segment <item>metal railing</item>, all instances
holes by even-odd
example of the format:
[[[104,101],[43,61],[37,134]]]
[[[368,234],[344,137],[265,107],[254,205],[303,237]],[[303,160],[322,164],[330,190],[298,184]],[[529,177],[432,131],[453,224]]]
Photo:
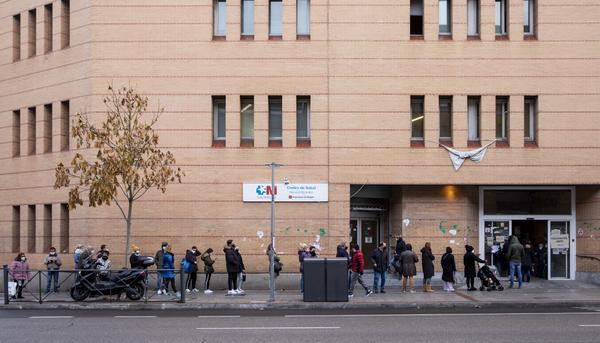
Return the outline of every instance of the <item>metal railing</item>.
[[[9,281],[14,281],[8,266],[4,264],[3,273],[4,305],[8,305],[12,302],[51,302],[80,301],[121,301],[124,293],[124,298],[133,301],[159,301],[163,302],[174,301],[182,303],[186,302],[186,284],[188,273],[184,273],[183,266],[178,269],[124,269],[107,271],[95,269],[63,270],[56,271],[35,269],[30,269],[27,274],[27,279],[23,281],[21,292],[25,297],[15,300],[9,293]],[[179,280],[179,290],[174,294],[168,293],[163,296],[157,292],[154,286],[159,285],[158,289],[165,289],[164,273],[173,274],[175,280]],[[57,288],[62,289],[67,286],[68,291],[67,296],[59,297],[65,292],[55,292],[54,282],[48,284],[49,272],[57,272]],[[85,299],[79,300],[73,299],[78,295],[83,298],[84,294],[73,293],[81,291],[88,293]],[[48,290],[44,286],[50,286]]]

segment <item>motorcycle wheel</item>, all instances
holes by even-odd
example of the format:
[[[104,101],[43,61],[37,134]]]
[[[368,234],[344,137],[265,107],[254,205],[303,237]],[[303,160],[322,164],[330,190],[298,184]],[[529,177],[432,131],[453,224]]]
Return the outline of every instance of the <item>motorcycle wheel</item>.
[[[89,297],[90,293],[90,291],[86,288],[82,286],[75,286],[71,288],[70,293],[70,295],[74,301],[82,301]]]
[[[128,288],[125,292],[125,294],[127,298],[133,301],[137,301],[141,299],[143,297],[144,293],[144,288],[142,284],[138,283]]]

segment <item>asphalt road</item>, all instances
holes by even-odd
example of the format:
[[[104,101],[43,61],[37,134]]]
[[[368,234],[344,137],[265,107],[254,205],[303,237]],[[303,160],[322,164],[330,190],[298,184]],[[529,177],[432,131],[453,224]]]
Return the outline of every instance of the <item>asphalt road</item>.
[[[0,310],[0,343],[23,342],[173,342],[242,342],[247,343],[328,342],[360,343],[383,342],[547,342],[600,342],[600,308],[584,309],[547,308],[539,311],[525,312],[469,310],[455,311],[447,309],[438,311],[424,311],[414,310],[401,312],[375,311],[314,312],[308,311],[256,311],[202,312],[189,310],[183,311],[146,311],[64,310],[40,311]]]

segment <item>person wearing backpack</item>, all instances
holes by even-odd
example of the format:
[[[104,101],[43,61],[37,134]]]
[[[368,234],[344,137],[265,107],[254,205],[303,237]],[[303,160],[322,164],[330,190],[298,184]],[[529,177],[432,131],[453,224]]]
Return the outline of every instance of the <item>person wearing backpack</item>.
[[[215,262],[215,258],[213,255],[213,248],[209,248],[202,254],[201,259],[204,264],[205,281],[204,294],[211,294],[214,292],[210,288],[210,283],[211,277],[214,272],[214,268],[213,266]]]

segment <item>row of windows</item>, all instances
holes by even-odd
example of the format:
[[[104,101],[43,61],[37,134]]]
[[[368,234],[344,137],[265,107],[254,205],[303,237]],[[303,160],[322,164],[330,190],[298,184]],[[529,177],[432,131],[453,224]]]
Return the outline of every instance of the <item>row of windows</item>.
[[[240,96],[240,136],[242,145],[252,145],[254,138],[254,96]],[[268,135],[270,144],[281,142],[283,136],[282,132],[283,130],[282,125],[283,121],[282,96],[268,96]],[[296,96],[296,136],[297,140],[310,141],[310,96]],[[226,139],[226,100],[224,96],[213,96],[212,100],[213,104],[213,139],[216,145],[222,145]]]
[[[283,0],[269,0],[269,37],[274,38],[281,37],[283,33]],[[225,37],[227,33],[227,0],[213,0],[213,34],[216,38]],[[253,38],[255,31],[255,18],[254,14],[255,4],[255,0],[241,0],[241,32],[242,38]],[[310,36],[310,0],[296,0],[296,33],[299,38]]]
[[[453,100],[452,96],[439,96],[439,136],[440,142],[452,143],[453,104]],[[509,109],[509,96],[496,96],[496,102],[495,125],[495,136],[497,140],[503,143],[508,143],[509,125],[510,112]],[[418,144],[423,142],[425,138],[424,129],[424,96],[411,96],[411,142]],[[468,137],[469,142],[474,143],[480,143],[481,114],[480,107],[481,98],[477,96],[469,96],[467,103],[467,115]],[[536,143],[537,118],[537,97],[533,96],[528,96],[524,98],[524,138],[526,143]]]
[[[497,36],[508,36],[508,23],[509,13],[508,0],[495,0],[495,32]],[[480,0],[467,0],[467,32],[468,36],[475,37],[479,36],[481,23],[480,16]],[[439,34],[442,36],[452,36],[452,0],[439,0],[438,4],[439,16]],[[410,25],[411,35],[416,36],[422,36],[424,19],[423,0],[411,0],[410,5]],[[524,33],[526,37],[535,37],[535,19],[536,7],[535,0],[509,0],[511,1],[523,1],[523,17]]]
[[[38,113],[38,107],[30,107],[23,110],[13,110],[12,126],[13,130],[12,141],[12,154],[14,158],[23,155],[34,155],[40,153],[49,153],[53,152],[53,136],[59,135],[60,151],[65,151],[69,149],[69,139],[70,105],[68,100],[62,101],[58,104],[60,113],[57,119],[59,126],[55,131],[55,125],[53,103],[42,105],[43,113]],[[42,150],[38,152],[37,145],[37,141],[42,139]],[[38,131],[38,122],[41,122],[42,132]],[[23,136],[22,129],[26,132]],[[22,145],[25,151],[21,149]]]
[[[60,10],[59,31],[54,26],[54,5],[51,3],[46,5],[39,9],[32,9],[27,12],[26,45],[25,52],[26,58],[30,58],[42,53],[37,50],[38,31],[37,26],[38,16],[43,16],[43,54],[51,53],[54,49],[53,42],[53,36],[56,32],[60,32],[60,49],[67,48],[70,44],[70,0],[60,0]],[[21,14],[17,14],[13,16],[13,26],[12,31],[13,35],[12,50],[12,55],[13,63],[22,59],[21,46],[21,20],[22,22]]]
[[[55,245],[63,252],[69,251],[69,213],[68,204],[61,203],[58,210],[58,219],[54,221],[53,214],[52,204],[35,205],[18,205],[12,206],[12,214],[11,245],[12,251],[16,253],[26,251],[29,253],[38,253],[47,252],[51,246]],[[38,220],[36,210],[36,206],[40,206],[42,209],[41,227],[38,227]],[[21,217],[22,212],[26,213],[25,221],[21,221]],[[27,238],[22,247],[21,237]],[[21,227],[22,222],[26,224],[26,228]],[[58,229],[53,229],[53,225],[58,225]]]

